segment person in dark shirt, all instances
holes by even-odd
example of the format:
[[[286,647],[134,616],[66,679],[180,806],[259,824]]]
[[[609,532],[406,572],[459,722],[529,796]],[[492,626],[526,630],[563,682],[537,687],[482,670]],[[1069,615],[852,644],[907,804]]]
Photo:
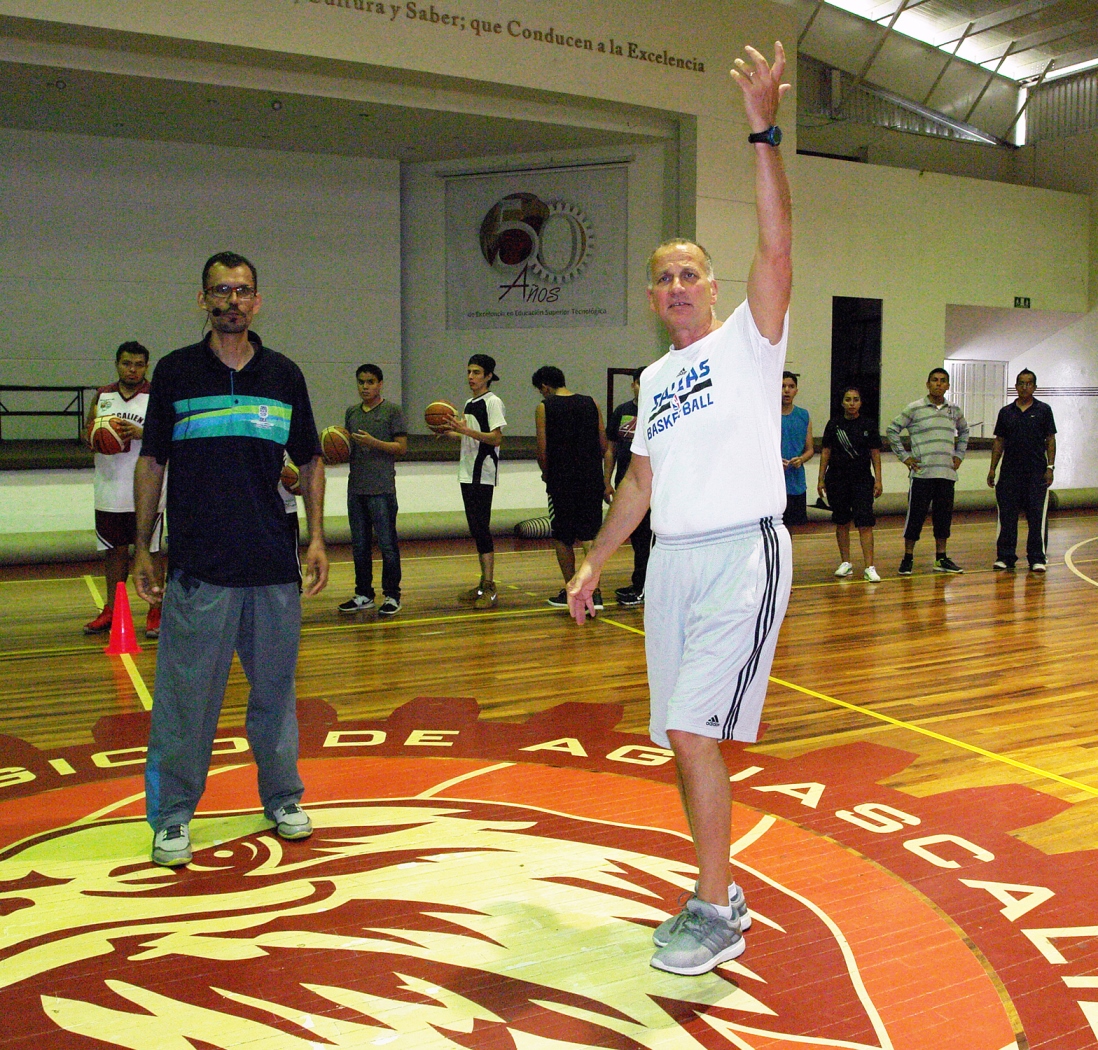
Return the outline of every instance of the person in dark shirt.
[[[874,515],[873,502],[883,491],[880,453],[881,439],[875,422],[861,417],[861,396],[857,386],[845,388],[842,400],[844,415],[827,422],[823,438],[817,489],[820,495],[825,497],[831,508],[841,560],[835,575],[843,579],[854,574],[850,556],[850,524],[852,520],[858,530],[865,566],[863,577],[867,582],[881,582],[874,564]]]
[[[132,576],[142,599],[164,603],[145,778],[147,818],[154,832],[152,860],[172,868],[192,860],[189,823],[204,790],[219,716],[234,650],[250,683],[246,729],[258,768],[258,786],[264,812],[282,838],[296,841],[312,834],[312,823],[299,804],[304,790],[297,768],[298,744],[295,675],[301,624],[302,580],[296,538],[287,527],[286,507],[278,488],[286,452],[298,468],[310,538],[306,561],[305,596],[317,595],[327,583],[328,565],[323,532],[324,470],[305,379],[295,363],[265,346],[250,327],[261,304],[255,266],[240,255],[223,251],[205,263],[198,303],[207,313],[211,330],[200,343],[174,351],[158,363],[151,385],[141,453],[135,470],[136,550]],[[166,471],[168,475],[168,512],[172,525],[167,584],[162,589],[148,549]]]
[[[1051,406],[1034,398],[1036,375],[1026,368],[1018,373],[1016,380],[1017,399],[999,411],[995,427],[991,463],[986,483],[995,489],[999,521],[995,570],[1012,570],[1017,560],[1016,548],[1019,511],[1024,510],[1028,524],[1027,556],[1031,572],[1045,572],[1047,568],[1047,517],[1049,489],[1053,480],[1056,455],[1056,429]],[[995,475],[1001,459],[998,484]]]
[[[565,584],[575,573],[574,544],[579,540],[586,554],[602,523],[602,503],[610,497],[603,473],[603,459],[607,446],[601,410],[591,397],[574,393],[567,388],[563,371],[547,364],[533,373],[532,383],[544,399],[536,408],[537,457],[547,489],[553,544]],[[547,603],[555,607],[568,608],[567,594],[563,588]],[[595,609],[603,609],[601,592],[595,591]]]
[[[606,427],[607,451],[604,457],[604,480],[606,489],[612,501],[614,491],[626,474],[631,458],[631,446],[637,422],[640,378],[644,368],[636,368],[632,375],[632,399],[617,406],[614,410]],[[629,537],[635,561],[629,586],[615,589],[615,596],[620,606],[637,606],[643,603],[647,568],[652,540],[650,508]]]

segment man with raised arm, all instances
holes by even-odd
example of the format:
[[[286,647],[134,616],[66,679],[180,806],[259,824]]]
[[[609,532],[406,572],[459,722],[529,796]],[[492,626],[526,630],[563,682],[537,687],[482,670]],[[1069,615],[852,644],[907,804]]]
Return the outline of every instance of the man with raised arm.
[[[782,523],[786,489],[781,455],[780,397],[792,276],[791,202],[775,124],[779,102],[790,86],[780,83],[786,59],[779,41],[772,66],[751,46],[730,73],[742,90],[755,164],[758,237],[747,285],[747,299],[722,323],[713,311],[718,289],[708,253],[698,244],[680,238],[660,245],[649,258],[648,300],[672,336],[669,352],[642,373],[632,460],[590,554],[568,586],[571,610],[578,623],[594,612],[592,599],[604,562],[638,525],[650,505],[655,537],[645,588],[646,651],[651,699],[650,737],[674,752],[679,790],[696,849],[699,873],[694,895],[681,913],[657,928],[652,966],[677,974],[701,974],[742,953],[750,915],[730,873],[731,791],[721,740],[755,741],[772,661],[791,586],[791,543]]]
[[[311,821],[299,804],[304,789],[299,775],[295,675],[301,625],[301,576],[296,533],[286,527],[286,508],[278,489],[285,451],[298,467],[310,537],[306,560],[305,595],[317,595],[327,583],[328,566],[323,533],[324,470],[305,379],[295,362],[264,345],[250,327],[261,303],[255,265],[233,252],[213,255],[204,266],[197,306],[206,313],[211,330],[201,342],[175,351],[159,362],[152,381],[142,449],[134,474],[137,538],[133,574],[138,593],[149,602],[164,601],[145,778],[147,819],[154,832],[152,860],[172,868],[193,858],[188,826],[204,790],[218,719],[234,650],[250,683],[245,726],[258,769],[258,789],[264,812],[281,838],[296,841],[312,834]],[[149,540],[168,463],[168,505],[172,531],[166,587],[161,588],[149,555]]]

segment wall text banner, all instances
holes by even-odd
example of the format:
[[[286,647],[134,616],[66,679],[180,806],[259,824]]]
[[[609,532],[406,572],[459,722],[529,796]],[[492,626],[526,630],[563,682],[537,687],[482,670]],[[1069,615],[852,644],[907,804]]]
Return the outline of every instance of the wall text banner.
[[[621,326],[626,324],[626,249],[628,172],[625,163],[451,177],[446,180],[446,288],[448,329]]]

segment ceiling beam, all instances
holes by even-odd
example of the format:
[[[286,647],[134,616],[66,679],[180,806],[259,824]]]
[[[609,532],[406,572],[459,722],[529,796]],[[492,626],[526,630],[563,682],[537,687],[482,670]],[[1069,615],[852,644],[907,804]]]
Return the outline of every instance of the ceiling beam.
[[[927,107],[933,94],[956,57],[958,52],[968,35],[974,23],[970,22],[964,33],[959,38],[952,52],[948,56],[946,61],[926,95],[922,104]]]
[[[1062,4],[1064,0],[1023,0],[1023,2],[995,11],[976,20],[969,35],[977,35],[1016,20]],[[931,41],[936,47],[942,47],[953,42],[963,23],[958,23]]]
[[[1000,69],[1007,58],[1012,54],[1014,46],[1014,41],[1011,41],[1000,58],[995,68],[989,75],[983,87],[978,94],[972,105],[962,120],[966,123],[970,123],[973,114],[998,74]]]
[[[1033,97],[1033,90],[1040,86],[1049,72],[1053,67],[1055,60],[1050,60],[1035,82],[1027,93],[1024,101],[1013,119],[1005,130],[1002,137],[1005,139],[1009,138],[1013,130],[1021,118]]]
[[[851,89],[858,87],[864,80],[888,38],[892,33],[897,20],[908,5],[909,0],[900,0],[882,34],[851,85]]]

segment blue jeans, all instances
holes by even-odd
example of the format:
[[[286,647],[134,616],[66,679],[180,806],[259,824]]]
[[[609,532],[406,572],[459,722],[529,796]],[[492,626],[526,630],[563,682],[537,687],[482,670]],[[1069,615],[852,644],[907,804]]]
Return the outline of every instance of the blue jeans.
[[[372,553],[373,540],[376,536],[382,559],[382,589],[385,596],[401,600],[401,570],[396,523],[398,508],[396,494],[360,495],[348,493],[348,514],[352,540],[352,549],[355,568],[355,594],[371,598],[375,596],[373,584]]]

